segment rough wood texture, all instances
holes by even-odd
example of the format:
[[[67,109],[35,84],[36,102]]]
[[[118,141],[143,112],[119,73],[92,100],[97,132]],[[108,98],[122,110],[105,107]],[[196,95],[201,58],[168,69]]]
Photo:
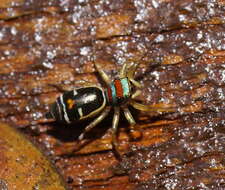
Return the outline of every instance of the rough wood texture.
[[[87,0],[71,1],[11,1],[0,1],[0,117],[2,121],[13,124],[42,146],[60,170],[71,189],[80,189],[84,188],[92,190],[99,189],[165,189],[225,189],[225,162],[224,158],[225,138],[225,102],[224,86],[225,82],[225,4],[224,0],[211,1],[171,0],[164,1],[160,0],[112,0],[104,1],[100,0],[92,1]],[[93,62],[98,62],[109,76],[115,78],[122,65],[127,62],[140,62],[136,77],[144,86],[142,93],[138,99],[144,103],[155,106],[173,107],[177,109],[166,113],[154,112],[146,113],[132,110],[138,125],[143,133],[143,138],[134,142],[129,139],[127,123],[123,117],[120,122],[120,128],[118,136],[122,157],[121,161],[116,160],[111,150],[111,141],[110,130],[112,114],[89,134],[86,140],[91,141],[78,152],[71,154],[77,143],[76,139],[88,122],[66,126],[57,123],[47,124],[33,124],[37,121],[43,119],[49,105],[60,93],[52,85],[60,85],[67,89],[82,86],[83,80],[102,85],[93,66]]]

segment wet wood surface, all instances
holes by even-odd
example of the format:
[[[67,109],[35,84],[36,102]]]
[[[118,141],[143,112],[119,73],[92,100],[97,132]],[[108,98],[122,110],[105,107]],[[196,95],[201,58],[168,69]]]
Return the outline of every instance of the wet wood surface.
[[[91,1],[87,0],[71,1],[41,1],[8,0],[0,2],[0,120],[13,126],[21,131],[41,147],[58,169],[71,189],[130,189],[170,189],[224,189],[225,163],[224,156],[225,136],[225,88],[225,0],[209,1],[193,1],[187,0],[181,1],[169,0],[165,1],[155,0],[148,1],[140,0],[127,0]],[[100,124],[85,137],[86,145],[76,151],[79,136],[84,128],[90,121],[73,124],[69,126],[55,122],[51,123],[43,123],[45,113],[49,110],[49,106],[61,93],[55,86],[60,86],[67,90],[83,86],[83,80],[100,86],[104,85],[94,67],[96,61],[112,79],[118,77],[118,72],[124,63],[140,63],[134,77],[143,85],[142,93],[137,100],[156,109],[160,107],[167,108],[163,111],[143,112],[130,108],[140,130],[143,134],[141,139],[134,141],[129,136],[129,126],[126,120],[122,115],[119,125],[118,138],[121,160],[116,159],[111,144],[111,123],[113,112]]]

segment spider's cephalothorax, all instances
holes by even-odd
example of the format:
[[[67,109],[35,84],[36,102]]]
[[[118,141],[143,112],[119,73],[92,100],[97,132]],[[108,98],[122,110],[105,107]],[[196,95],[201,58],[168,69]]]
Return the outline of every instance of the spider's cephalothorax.
[[[125,78],[115,79],[107,88],[106,92],[107,104],[113,106],[119,106],[125,103],[129,100],[131,94],[130,83],[128,78],[127,77]]]
[[[119,78],[112,81],[110,79],[98,64],[95,64],[97,70],[107,86],[106,88],[102,88],[94,85],[87,85],[81,88],[75,89],[64,93],[57,98],[56,102],[51,105],[50,111],[47,115],[47,117],[63,122],[70,123],[92,117],[97,116],[97,118],[90,123],[86,128],[85,126],[84,132],[79,136],[79,140],[83,139],[85,133],[94,127],[105,118],[108,114],[111,108],[115,109],[112,123],[113,133],[112,139],[113,139],[112,143],[115,149],[116,147],[116,133],[118,125],[120,113],[120,108],[122,109],[126,118],[130,124],[132,131],[135,126],[135,122],[127,106],[130,105],[137,109],[146,111],[146,106],[135,102],[134,98],[140,94],[141,84],[134,80],[134,75],[137,65],[135,64],[129,66],[124,64],[119,74]],[[132,90],[136,88],[136,91]]]

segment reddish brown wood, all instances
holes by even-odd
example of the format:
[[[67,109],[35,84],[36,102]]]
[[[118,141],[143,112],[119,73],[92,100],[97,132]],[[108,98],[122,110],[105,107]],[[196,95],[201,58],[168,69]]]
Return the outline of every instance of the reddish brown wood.
[[[224,71],[225,53],[224,1],[177,1],[173,0],[161,1],[124,0],[94,1],[25,1],[0,1],[0,120],[11,124],[17,128],[24,126],[21,130],[28,135],[30,139],[40,144],[55,163],[72,189],[164,189],[178,189],[199,188],[220,189],[224,188],[224,120],[225,100],[224,91],[225,75]],[[85,140],[91,141],[77,152],[71,154],[78,146],[77,138],[89,122],[85,122],[68,126],[59,123],[35,124],[36,122],[44,119],[44,115],[50,105],[60,93],[54,84],[66,89],[83,86],[83,80],[99,85],[103,85],[93,66],[94,62],[98,62],[109,76],[115,79],[118,75],[118,71],[124,63],[136,62],[140,63],[135,76],[143,85],[142,94],[137,99],[143,103],[148,104],[161,112],[143,112],[132,110],[138,125],[143,133],[143,137],[136,141],[131,141],[128,134],[129,128],[127,121],[122,117],[118,137],[122,160],[118,161],[112,151],[110,127],[113,113],[89,134]],[[161,107],[167,108],[164,112]]]

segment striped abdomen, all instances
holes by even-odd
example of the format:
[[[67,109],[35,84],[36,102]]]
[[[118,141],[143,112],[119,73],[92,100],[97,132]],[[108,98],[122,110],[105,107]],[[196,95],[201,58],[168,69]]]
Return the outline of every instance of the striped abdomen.
[[[128,80],[128,78],[120,78],[122,79],[117,79],[113,81],[107,89],[106,93],[107,101],[108,104],[114,106],[120,105],[126,102],[130,96],[130,84]]]
[[[95,87],[85,87],[83,88],[75,89],[71,91],[66,92],[57,98],[56,102],[51,106],[50,113],[51,117],[57,120],[58,121],[69,123],[87,118],[94,116],[100,112],[101,111],[102,111],[106,104],[105,96],[103,91],[101,88]]]

